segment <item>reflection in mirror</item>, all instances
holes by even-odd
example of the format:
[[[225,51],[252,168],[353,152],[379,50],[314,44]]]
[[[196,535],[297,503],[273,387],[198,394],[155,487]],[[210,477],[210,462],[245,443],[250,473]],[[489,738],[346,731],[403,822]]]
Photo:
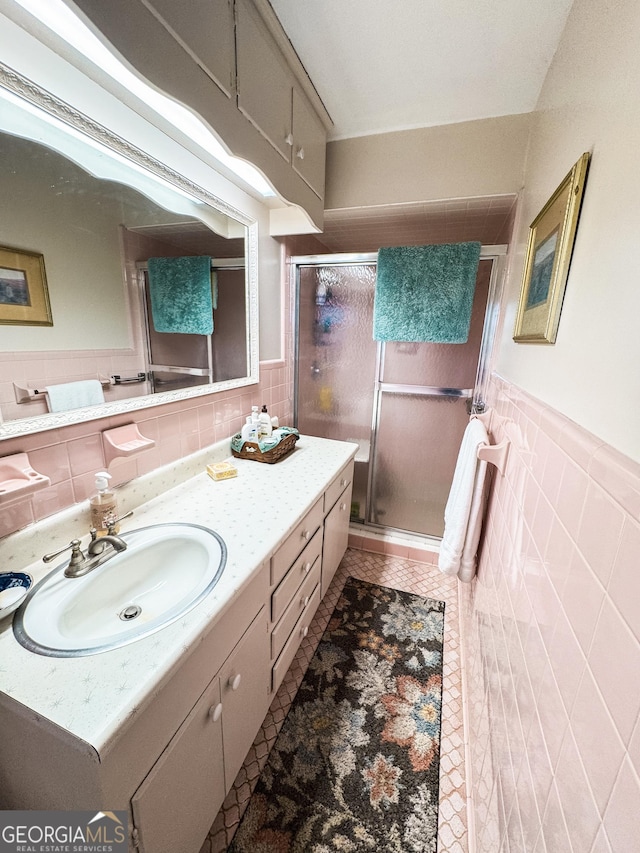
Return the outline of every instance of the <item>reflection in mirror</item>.
[[[126,146],[126,158],[117,150],[121,141],[102,128],[100,143],[69,128],[22,99],[2,103],[0,126],[0,178],[4,192],[0,210],[0,245],[13,253],[42,255],[53,323],[48,326],[26,325],[8,311],[16,287],[5,287],[0,294],[0,438],[26,433],[257,381],[257,348],[255,223],[147,156]],[[170,267],[198,255],[211,259],[207,275],[211,334],[193,334],[178,326],[159,332],[150,294],[160,286],[149,279],[148,260],[160,257]],[[3,282],[23,273],[8,270],[0,275]],[[62,394],[62,407],[51,402]],[[114,150],[104,147],[105,136]]]

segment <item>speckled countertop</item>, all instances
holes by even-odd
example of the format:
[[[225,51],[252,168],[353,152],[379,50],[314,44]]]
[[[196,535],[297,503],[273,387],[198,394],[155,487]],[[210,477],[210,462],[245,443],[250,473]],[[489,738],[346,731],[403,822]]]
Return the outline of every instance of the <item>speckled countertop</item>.
[[[209,453],[201,452],[170,471],[123,487],[119,511],[134,509],[134,516],[122,523],[122,532],[156,523],[183,521],[210,527],[220,534],[228,549],[226,568],[213,591],[194,609],[156,633],[115,650],[78,658],[46,657],[29,652],[15,641],[10,617],[0,622],[0,692],[92,745],[100,753],[107,751],[127,724],[156,694],[173,672],[181,656],[193,649],[245,586],[258,568],[270,557],[356,451],[356,444],[302,436],[293,452],[274,465],[236,459],[238,477],[214,482],[204,471],[205,463],[228,457],[228,441],[212,447]],[[41,554],[55,549],[87,529],[88,508],[76,508],[0,541],[0,557],[4,569],[29,571],[37,581],[52,569],[41,564]],[[195,474],[184,482],[172,483],[191,473]],[[168,490],[149,498],[163,486]]]

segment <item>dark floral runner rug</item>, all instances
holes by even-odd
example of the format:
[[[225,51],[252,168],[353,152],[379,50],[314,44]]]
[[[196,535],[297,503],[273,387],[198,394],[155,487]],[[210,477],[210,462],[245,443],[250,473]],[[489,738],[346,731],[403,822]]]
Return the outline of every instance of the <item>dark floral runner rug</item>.
[[[444,603],[348,577],[342,593],[275,742],[228,853],[332,853],[336,851],[388,853],[435,853],[437,846],[439,761]]]

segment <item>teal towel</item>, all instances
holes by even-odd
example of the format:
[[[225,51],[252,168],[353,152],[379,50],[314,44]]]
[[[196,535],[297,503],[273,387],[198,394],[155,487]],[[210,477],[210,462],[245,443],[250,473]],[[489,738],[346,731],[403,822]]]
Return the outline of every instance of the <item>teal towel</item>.
[[[212,293],[215,288],[211,270],[211,256],[195,256],[194,257],[160,258],[150,258],[148,262],[148,277],[152,316],[154,328],[159,332],[210,335],[213,331],[213,316],[214,298]]]
[[[477,242],[451,244],[385,248],[379,249],[374,303],[373,340],[445,343],[466,343],[468,336],[481,244]]]

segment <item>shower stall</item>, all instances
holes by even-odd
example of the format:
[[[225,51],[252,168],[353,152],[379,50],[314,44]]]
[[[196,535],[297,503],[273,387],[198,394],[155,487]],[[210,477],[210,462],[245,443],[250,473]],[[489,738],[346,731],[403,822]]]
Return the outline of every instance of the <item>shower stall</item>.
[[[302,433],[358,442],[350,521],[378,528],[387,528],[440,538],[444,527],[444,509],[451,485],[461,439],[471,411],[482,411],[488,359],[495,332],[502,259],[507,246],[483,246],[479,265],[468,341],[464,344],[374,342],[372,332],[377,253],[303,256],[291,258],[294,279],[296,337],[294,402],[296,425]]]

